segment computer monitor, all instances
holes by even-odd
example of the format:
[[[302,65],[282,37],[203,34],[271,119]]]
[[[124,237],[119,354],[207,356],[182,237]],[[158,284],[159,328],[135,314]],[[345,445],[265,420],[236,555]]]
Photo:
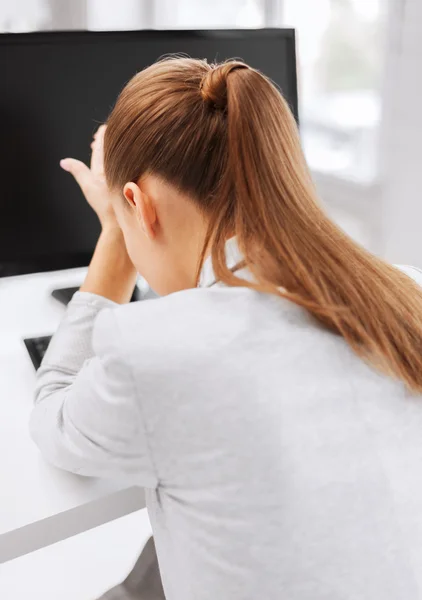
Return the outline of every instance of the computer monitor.
[[[240,58],[264,73],[277,83],[297,119],[298,113],[294,31],[287,29],[264,29],[258,30],[95,32],[50,32],[0,35],[0,277],[11,275],[84,266],[88,264],[99,234],[97,217],[86,202],[73,178],[59,167],[60,158],[73,157],[89,162],[90,144],[94,130],[106,120],[120,90],[132,76],[164,55],[175,53],[183,53],[196,58],[205,58],[209,61]]]

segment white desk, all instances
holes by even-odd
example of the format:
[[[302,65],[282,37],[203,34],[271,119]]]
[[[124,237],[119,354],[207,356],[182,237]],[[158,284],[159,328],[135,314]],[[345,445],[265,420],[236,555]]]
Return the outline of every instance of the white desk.
[[[35,372],[22,338],[53,334],[64,312],[64,307],[50,296],[51,289],[62,287],[79,286],[83,278],[85,269],[73,270],[0,279],[0,559],[1,563],[46,546],[139,509],[145,506],[143,490],[127,486],[124,481],[108,481],[81,477],[66,473],[45,464],[28,434],[28,423],[33,401]]]

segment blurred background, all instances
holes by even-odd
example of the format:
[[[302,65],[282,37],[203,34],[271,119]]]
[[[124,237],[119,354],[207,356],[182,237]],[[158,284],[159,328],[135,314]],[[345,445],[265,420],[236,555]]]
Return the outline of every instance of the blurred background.
[[[120,29],[295,27],[297,34],[297,42],[301,135],[305,153],[321,197],[331,214],[348,233],[371,250],[396,263],[411,263],[422,266],[422,238],[419,221],[422,217],[422,205],[419,199],[419,174],[422,86],[418,64],[422,49],[422,0],[229,0],[14,0],[0,0],[0,32],[11,32],[59,29],[115,30]]]

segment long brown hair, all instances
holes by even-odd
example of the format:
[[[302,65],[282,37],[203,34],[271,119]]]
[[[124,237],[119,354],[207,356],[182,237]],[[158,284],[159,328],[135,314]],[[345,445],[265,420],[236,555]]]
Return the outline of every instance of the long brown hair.
[[[422,393],[422,291],[409,277],[359,246],[329,219],[319,204],[301,147],[296,123],[287,103],[275,86],[261,73],[236,60],[212,66],[203,61],[183,58],[172,58],[158,62],[135,76],[123,90],[109,118],[105,139],[105,172],[110,188],[117,189],[147,173],[154,173],[189,196],[202,208],[209,221],[209,228],[198,270],[199,274],[206,252],[210,247],[215,276],[229,286],[245,286],[286,298],[305,308],[329,329],[343,336],[358,354],[404,382],[414,392]],[[227,268],[225,258],[225,241],[235,234],[246,265],[254,276],[254,282],[245,281]]]

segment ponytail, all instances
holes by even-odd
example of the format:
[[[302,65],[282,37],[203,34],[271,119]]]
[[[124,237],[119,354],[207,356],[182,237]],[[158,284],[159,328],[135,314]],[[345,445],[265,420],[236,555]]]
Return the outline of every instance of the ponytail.
[[[359,246],[331,221],[319,205],[300,144],[296,123],[288,105],[273,86],[259,73],[251,69],[239,70],[227,77],[233,70],[226,70],[227,123],[228,129],[228,159],[225,183],[220,201],[222,206],[233,206],[232,224],[222,212],[217,223],[213,223],[212,261],[216,278],[231,286],[245,286],[285,298],[305,308],[319,321],[332,331],[342,336],[360,356],[402,380],[415,392],[422,393],[422,290],[407,276]],[[245,281],[228,269],[225,261],[224,246],[232,226],[246,264],[254,278],[254,282]]]

